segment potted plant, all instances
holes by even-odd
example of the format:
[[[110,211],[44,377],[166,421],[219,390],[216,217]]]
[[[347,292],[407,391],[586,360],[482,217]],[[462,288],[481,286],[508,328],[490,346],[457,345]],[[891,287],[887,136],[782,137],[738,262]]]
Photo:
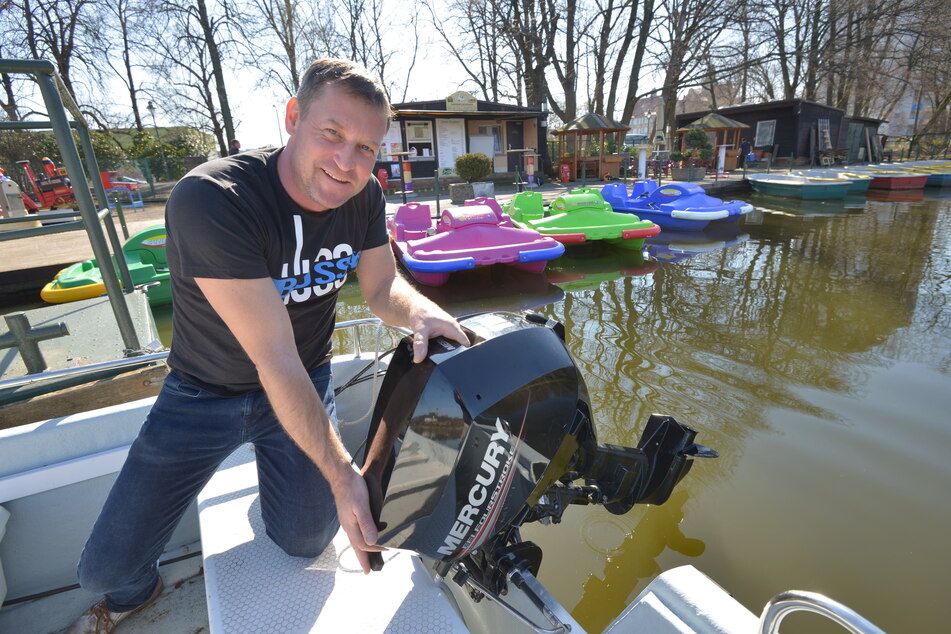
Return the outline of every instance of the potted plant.
[[[694,157],[704,161],[710,160],[713,155],[713,147],[706,132],[702,129],[696,128],[686,133],[683,144],[689,149],[684,153],[671,152],[671,160],[676,161],[675,155],[681,156],[680,160],[687,164],[679,168],[672,168],[672,179],[682,181],[695,181],[702,180],[706,174],[706,167],[696,166],[694,162]]]
[[[494,184],[490,182],[480,182],[492,172],[492,160],[483,153],[468,153],[458,156],[455,160],[455,173],[467,182],[450,185],[450,197],[453,204],[463,204],[465,200],[477,197],[494,197]]]

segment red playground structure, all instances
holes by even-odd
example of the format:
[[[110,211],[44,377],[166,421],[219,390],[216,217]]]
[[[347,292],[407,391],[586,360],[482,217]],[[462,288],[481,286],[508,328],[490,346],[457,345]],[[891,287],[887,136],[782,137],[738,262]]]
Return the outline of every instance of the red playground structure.
[[[21,190],[21,197],[28,211],[34,212],[41,208],[55,209],[65,207],[70,208],[75,206],[77,202],[65,168],[56,168],[52,160],[47,157],[42,158],[44,174],[37,177],[33,171],[29,160],[16,161],[24,170],[27,182],[32,190],[32,197]]]

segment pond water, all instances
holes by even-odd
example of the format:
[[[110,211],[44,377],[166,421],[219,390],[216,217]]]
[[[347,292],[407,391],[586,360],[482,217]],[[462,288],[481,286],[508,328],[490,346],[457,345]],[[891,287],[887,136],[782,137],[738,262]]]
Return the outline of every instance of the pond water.
[[[808,203],[748,194],[757,211],[736,227],[695,234],[662,234],[647,244],[648,257],[607,248],[574,248],[550,265],[546,278],[493,269],[457,275],[447,287],[425,291],[456,314],[492,309],[534,309],[564,323],[571,351],[588,385],[600,441],[634,446],[650,413],[667,413],[700,431],[697,440],[719,451],[720,459],[698,462],[664,506],[636,508],[625,517],[586,507],[568,509],[561,525],[529,527],[522,534],[544,548],[540,579],[589,631],[601,631],[659,572],[685,563],[697,566],[757,614],[769,598],[791,588],[818,591],[849,605],[889,633],[947,631],[946,602],[951,582],[951,459],[951,190],[923,194],[877,194],[841,203]],[[783,632],[840,632],[813,615],[797,614],[785,619]],[[345,286],[338,319],[369,315],[356,287]]]

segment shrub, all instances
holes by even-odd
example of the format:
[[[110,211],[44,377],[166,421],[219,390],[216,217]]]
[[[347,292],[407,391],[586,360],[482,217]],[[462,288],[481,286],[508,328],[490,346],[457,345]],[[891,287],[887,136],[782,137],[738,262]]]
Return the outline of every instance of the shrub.
[[[458,176],[469,182],[480,181],[492,173],[493,164],[490,158],[482,153],[469,153],[458,156],[455,161],[455,171]]]
[[[693,153],[702,160],[709,160],[713,155],[713,147],[708,135],[703,129],[695,128],[686,133],[684,140],[685,147],[697,151]]]

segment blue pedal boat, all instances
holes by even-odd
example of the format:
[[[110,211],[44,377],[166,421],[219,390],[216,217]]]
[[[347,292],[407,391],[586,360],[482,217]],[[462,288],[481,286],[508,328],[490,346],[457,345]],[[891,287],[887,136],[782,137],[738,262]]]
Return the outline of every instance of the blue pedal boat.
[[[688,231],[701,231],[711,222],[735,222],[755,208],[750,204],[738,200],[726,201],[707,195],[703,188],[694,183],[674,182],[661,186],[654,180],[636,180],[630,193],[624,183],[609,183],[602,188],[602,195],[615,211],[634,214],[643,219],[650,220],[665,230]]]

